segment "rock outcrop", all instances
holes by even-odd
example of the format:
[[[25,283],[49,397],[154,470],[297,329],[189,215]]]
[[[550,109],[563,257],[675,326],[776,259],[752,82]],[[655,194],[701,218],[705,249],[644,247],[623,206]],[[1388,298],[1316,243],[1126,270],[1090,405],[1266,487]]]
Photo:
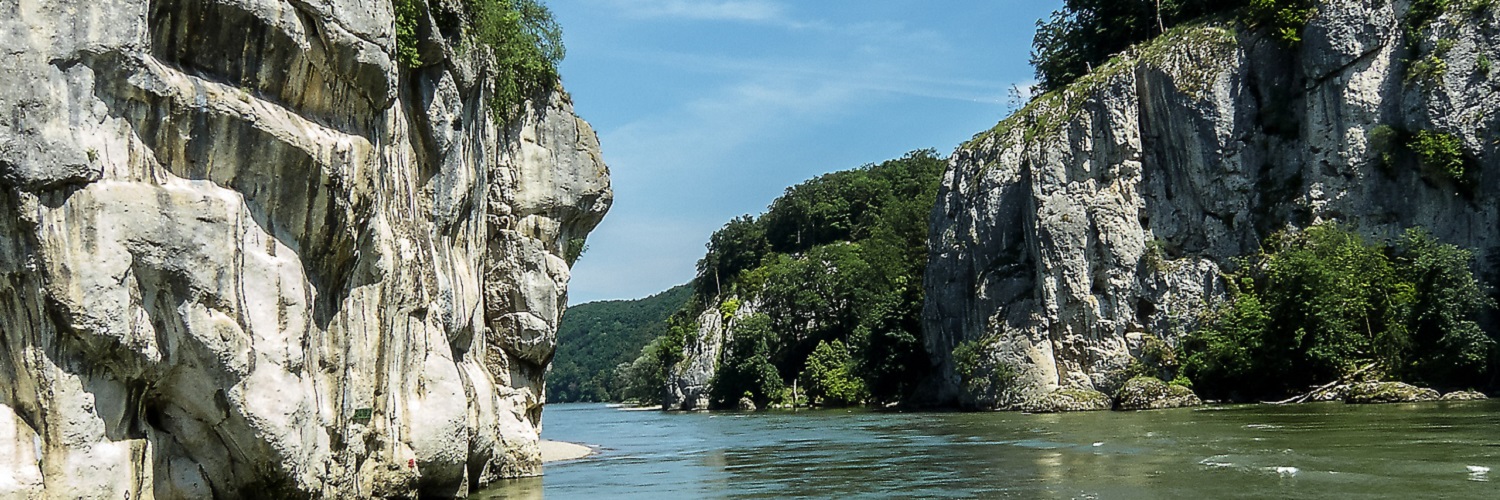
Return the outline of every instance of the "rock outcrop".
[[[1017,409],[1024,412],[1033,413],[1049,413],[1110,410],[1114,404],[1108,395],[1090,389],[1068,388],[1063,388],[1029,400],[1021,404]]]
[[[926,275],[925,340],[937,373],[920,396],[929,404],[959,405],[966,399],[951,353],[963,342],[993,344],[989,357],[1014,369],[1020,401],[1065,386],[1115,392],[1144,334],[1173,342],[1193,329],[1204,304],[1224,295],[1221,273],[1272,231],[1334,218],[1373,238],[1390,238],[1411,226],[1424,226],[1441,240],[1477,250],[1482,278],[1493,284],[1500,241],[1500,163],[1493,133],[1500,124],[1500,74],[1490,73],[1488,60],[1500,58],[1497,9],[1471,10],[1454,3],[1412,41],[1405,38],[1409,1],[1335,0],[1323,2],[1296,50],[1243,26],[1209,24],[1183,27],[1120,56],[1067,88],[1044,96],[955,151],[931,219],[930,258]],[[1465,167],[1460,179],[1423,167],[1417,155],[1388,138],[1423,131],[1456,137]]]
[[[1442,401],[1470,401],[1487,400],[1488,396],[1483,393],[1475,391],[1455,391],[1443,395],[1441,398]]]
[[[685,339],[681,360],[670,368],[665,381],[663,410],[695,411],[709,409],[711,382],[719,367],[724,348],[732,338],[732,329],[736,322],[757,312],[759,301],[749,300],[742,303],[735,298],[734,303],[741,304],[727,315],[718,307],[711,307],[700,313],[696,321],[697,333]]]
[[[418,24],[421,69],[396,63],[392,5],[385,0],[18,0],[1,9],[0,118],[0,388],[0,498],[173,498],[455,496],[496,478],[540,473],[538,434],[544,386],[570,271],[563,256],[601,220],[613,197],[594,133],[560,92],[530,100],[509,124],[498,125],[487,108],[484,79],[494,73],[482,50],[463,50],[452,27],[460,2],[437,0]]]
[[[1423,388],[1400,382],[1363,382],[1349,385],[1345,398],[1345,403],[1356,404],[1403,403],[1436,401],[1440,399],[1438,391],[1428,388]]]
[[[709,409],[709,385],[717,369],[720,354],[727,341],[728,332],[723,314],[716,308],[710,308],[699,315],[697,322],[699,332],[686,340],[680,361],[669,369],[666,379],[665,396],[662,409],[688,411]]]
[[[1127,411],[1165,409],[1198,406],[1202,404],[1200,398],[1190,389],[1181,385],[1169,384],[1155,377],[1135,377],[1125,382],[1116,394],[1115,410]]]

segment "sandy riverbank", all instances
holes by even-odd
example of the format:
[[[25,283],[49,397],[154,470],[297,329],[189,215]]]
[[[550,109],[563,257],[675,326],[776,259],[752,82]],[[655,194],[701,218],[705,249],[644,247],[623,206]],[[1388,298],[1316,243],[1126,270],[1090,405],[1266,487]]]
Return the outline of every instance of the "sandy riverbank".
[[[593,454],[594,450],[586,446],[578,444],[558,441],[542,440],[540,444],[542,459],[543,463],[581,459]]]

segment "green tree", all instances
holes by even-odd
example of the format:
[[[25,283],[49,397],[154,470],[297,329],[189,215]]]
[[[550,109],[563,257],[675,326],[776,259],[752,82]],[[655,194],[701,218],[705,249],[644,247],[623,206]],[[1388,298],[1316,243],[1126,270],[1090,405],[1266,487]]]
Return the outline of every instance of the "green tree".
[[[785,391],[785,383],[778,370],[770,361],[775,333],[771,328],[771,319],[763,314],[755,314],[738,320],[730,333],[730,338],[719,366],[710,384],[710,407],[717,409],[735,408],[741,396],[748,396],[758,407],[763,408],[782,399]]]
[[[1480,329],[1475,318],[1494,305],[1470,269],[1473,256],[1466,250],[1439,243],[1423,230],[1410,230],[1392,247],[1369,242],[1340,224],[1324,223],[1299,231],[1284,231],[1266,239],[1263,252],[1242,261],[1231,282],[1230,300],[1215,306],[1200,328],[1183,340],[1184,371],[1206,395],[1239,399],[1274,398],[1338,379],[1370,364],[1388,376],[1450,387],[1474,386],[1492,372],[1495,340]]]
[[[806,366],[799,377],[810,403],[828,406],[849,406],[861,404],[865,397],[865,389],[861,380],[852,374],[853,359],[847,346],[838,339],[831,342],[820,342],[807,360]]]
[[[490,83],[491,97],[489,101],[491,110],[501,122],[514,118],[520,103],[527,99],[556,89],[559,82],[557,66],[565,56],[561,30],[547,7],[537,0],[464,0],[473,19],[470,30],[477,47],[490,52],[496,63]]]
[[[1439,243],[1427,230],[1411,229],[1405,233],[1395,246],[1395,260],[1397,272],[1413,291],[1409,307],[1403,310],[1406,326],[1411,338],[1408,364],[1402,368],[1403,374],[1412,379],[1445,387],[1460,388],[1473,386],[1493,369],[1491,361],[1496,355],[1496,339],[1484,332],[1475,320],[1481,312],[1496,306],[1471,270],[1474,260],[1471,252],[1452,245]]]

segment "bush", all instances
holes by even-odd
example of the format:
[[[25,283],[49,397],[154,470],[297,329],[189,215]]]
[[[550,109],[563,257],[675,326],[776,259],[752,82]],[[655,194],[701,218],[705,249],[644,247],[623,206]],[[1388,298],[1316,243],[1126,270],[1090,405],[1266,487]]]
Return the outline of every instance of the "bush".
[[[1377,154],[1380,161],[1380,166],[1389,173],[1395,164],[1395,154],[1397,149],[1401,144],[1401,133],[1391,126],[1383,124],[1371,129],[1367,134],[1369,150]]]
[[[1421,160],[1423,167],[1442,174],[1450,180],[1461,181],[1465,178],[1465,165],[1461,139],[1451,134],[1424,130],[1416,133],[1409,142],[1408,146]]]
[[[991,340],[966,341],[956,346],[953,352],[953,360],[956,373],[960,379],[960,387],[968,395],[967,399],[980,408],[994,409],[1013,403],[1017,398],[1017,377],[1012,367],[992,359],[990,354],[996,347],[997,342]]]
[[[589,248],[585,238],[572,238],[567,241],[564,250],[564,258],[569,266],[573,266]]]
[[[1250,26],[1269,30],[1274,37],[1288,47],[1294,47],[1300,44],[1302,31],[1316,13],[1316,0],[1251,0],[1247,12],[1247,19]]]
[[[841,341],[835,340],[831,343],[820,342],[807,361],[806,366],[799,378],[810,404],[820,404],[826,406],[848,406],[860,404],[865,398],[865,389],[861,380],[853,375],[853,359],[847,346]]]

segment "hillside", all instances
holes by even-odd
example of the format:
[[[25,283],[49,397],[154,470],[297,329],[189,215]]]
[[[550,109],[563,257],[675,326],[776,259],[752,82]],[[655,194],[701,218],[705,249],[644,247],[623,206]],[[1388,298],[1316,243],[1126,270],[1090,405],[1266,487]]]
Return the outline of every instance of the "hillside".
[[[642,299],[592,302],[569,307],[563,315],[558,332],[558,346],[548,378],[548,400],[552,402],[588,402],[619,401],[624,399],[622,380],[617,375],[619,365],[631,362],[651,340],[664,334],[668,317],[682,307],[692,294],[691,286],[684,284]]]

